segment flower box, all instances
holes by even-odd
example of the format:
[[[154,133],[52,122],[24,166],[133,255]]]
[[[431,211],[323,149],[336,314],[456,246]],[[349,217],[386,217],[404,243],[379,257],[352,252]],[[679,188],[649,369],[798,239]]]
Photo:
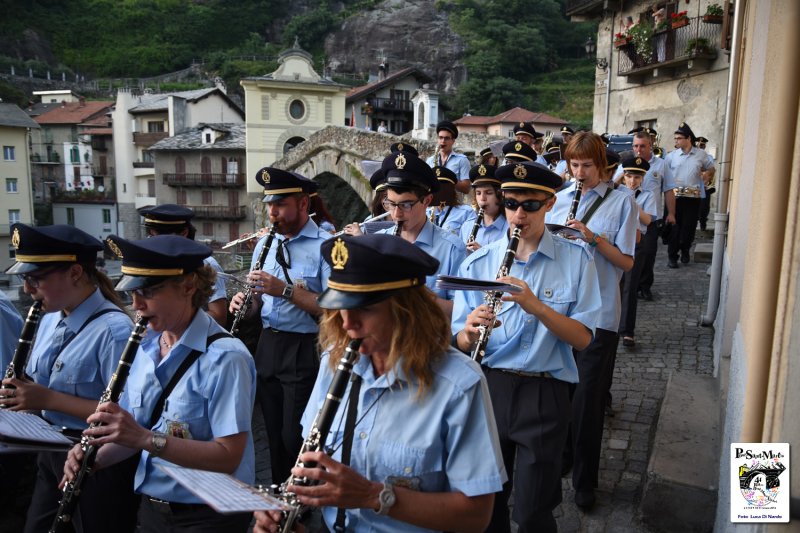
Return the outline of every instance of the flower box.
[[[618,49],[623,47],[627,45],[629,41],[628,40],[627,38],[619,38],[614,40],[614,47]]]
[[[671,24],[672,28],[672,29],[676,29],[689,25],[689,21],[688,18],[682,18],[684,19],[679,19],[673,20]]]
[[[721,15],[711,15],[707,14],[702,17],[702,19],[704,23],[713,24],[722,24],[723,20],[723,16]]]

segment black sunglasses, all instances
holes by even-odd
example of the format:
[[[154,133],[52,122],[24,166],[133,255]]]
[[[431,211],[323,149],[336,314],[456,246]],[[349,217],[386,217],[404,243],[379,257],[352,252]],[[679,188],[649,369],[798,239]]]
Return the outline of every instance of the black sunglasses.
[[[503,200],[505,208],[510,210],[515,211],[521,206],[525,212],[536,212],[542,208],[547,202],[547,200],[528,200],[521,202],[511,198],[507,198]]]

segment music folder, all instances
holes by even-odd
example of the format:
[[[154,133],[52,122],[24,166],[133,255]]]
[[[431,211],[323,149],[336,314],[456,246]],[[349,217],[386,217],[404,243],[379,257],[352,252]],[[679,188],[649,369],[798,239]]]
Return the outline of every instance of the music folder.
[[[503,283],[492,280],[485,280],[466,278],[456,276],[438,275],[436,285],[438,289],[455,290],[495,292],[521,293],[523,289],[516,285]]]
[[[51,425],[43,419],[32,413],[16,411],[11,411],[3,409],[0,413],[0,454],[17,453],[32,453],[42,451],[66,451],[73,445],[73,441],[63,434],[59,428]]]

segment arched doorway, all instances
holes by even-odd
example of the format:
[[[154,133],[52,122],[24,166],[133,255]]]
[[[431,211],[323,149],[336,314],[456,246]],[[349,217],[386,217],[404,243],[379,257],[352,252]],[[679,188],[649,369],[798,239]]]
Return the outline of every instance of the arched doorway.
[[[346,224],[356,221],[362,221],[369,213],[368,207],[361,198],[349,184],[337,175],[328,172],[324,172],[313,178],[319,186],[319,195],[323,199],[328,210],[334,218],[337,229],[341,229]]]

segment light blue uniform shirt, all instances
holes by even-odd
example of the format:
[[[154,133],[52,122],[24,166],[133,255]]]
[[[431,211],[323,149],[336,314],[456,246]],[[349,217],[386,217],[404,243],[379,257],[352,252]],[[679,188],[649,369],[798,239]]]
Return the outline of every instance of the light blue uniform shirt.
[[[650,168],[646,174],[642,183],[642,189],[653,192],[656,209],[656,220],[662,220],[664,216],[664,204],[662,194],[676,187],[675,181],[665,160],[662,158],[652,155],[649,161]]]
[[[594,261],[589,253],[580,245],[552,235],[549,231],[544,231],[537,250],[526,261],[514,260],[509,275],[525,281],[540,300],[555,311],[580,322],[594,333],[595,323],[601,312],[601,297]],[[559,339],[533,315],[527,314],[516,302],[503,302],[498,318],[502,323],[493,329],[482,364],[492,368],[533,372],[548,372],[558,379],[572,383],[578,382],[578,373],[571,346]],[[492,281],[502,263],[508,244],[508,237],[504,238],[478,250],[466,259],[459,270],[459,276]],[[456,291],[451,328],[454,334],[462,330],[468,314],[484,302],[484,293],[479,291]]]
[[[165,401],[164,409],[153,430],[170,434],[177,428],[189,434],[185,437],[198,441],[206,441],[247,432],[247,442],[242,460],[232,476],[251,485],[255,477],[255,464],[251,425],[252,413],[255,397],[255,364],[243,343],[235,338],[223,338],[216,341],[206,350],[207,337],[225,330],[202,310],[198,310],[189,326],[165,358],[160,360],[160,334],[149,329],[136,355],[120,405],[131,413],[139,424],[147,428],[157,400],[179,366],[192,350],[204,352],[187,370]],[[160,464],[172,464],[143,450],[136,473],[134,487],[137,492],[168,501],[183,503],[204,503],[188,490],[156,467]]]
[[[4,293],[0,290],[0,366],[0,372],[4,373],[11,362],[16,349],[22,328],[24,322],[16,308]]]
[[[596,233],[618,248],[624,254],[633,257],[635,253],[636,233],[638,222],[638,212],[633,195],[611,189],[608,197],[592,216],[587,226],[592,232]],[[621,298],[619,284],[623,271],[614,265],[594,248],[586,245],[587,249],[593,253],[599,281],[602,301],[602,312],[595,327],[611,331],[617,331],[621,312]],[[561,224],[565,221],[575,193],[575,182],[556,194],[557,199],[553,209],[546,216],[546,222]],[[576,214],[578,220],[582,219],[591,206],[609,191],[609,184],[601,182],[591,190],[584,188]]]
[[[65,317],[62,312],[45,313],[41,319],[29,361],[26,370],[35,382],[56,391],[83,398],[98,401],[109,382],[133,328],[131,318],[106,299],[98,288],[92,294]],[[41,413],[50,423],[73,429],[83,429],[88,426],[84,418],[78,418],[55,411],[46,410]],[[83,327],[89,318],[97,312],[106,309],[113,310],[97,317]],[[62,336],[56,329],[62,321],[65,326],[64,342],[58,343]],[[67,342],[66,348],[58,349]]]
[[[567,162],[564,158],[557,163],[557,164],[554,170],[554,172],[560,176],[562,176],[565,171],[567,171]]]
[[[688,153],[684,153],[680,148],[669,152],[665,158],[666,163],[674,179],[675,187],[700,187],[701,194],[701,198],[705,198],[705,188],[701,172],[714,168],[713,159],[710,160],[706,151],[693,146]]]
[[[453,152],[446,159],[444,167],[454,172],[456,175],[459,181],[468,180],[469,178],[470,165],[469,160],[464,154]],[[432,167],[437,166],[434,162],[434,157],[430,156],[426,161],[428,165]]]
[[[440,262],[439,268],[435,274],[426,277],[426,286],[442,299],[453,300],[453,291],[435,288],[437,275],[455,275],[460,264],[466,256],[466,248],[464,243],[455,235],[426,221],[414,244],[419,248]],[[393,234],[395,228],[390,228],[377,233]]]
[[[288,270],[293,283],[297,286],[318,294],[326,289],[331,267],[322,259],[320,248],[322,242],[329,238],[330,234],[320,229],[313,220],[309,219],[298,234],[286,241],[284,254],[292,266]],[[274,297],[264,294],[262,298],[261,316],[263,328],[271,327],[278,330],[297,333],[318,333],[318,324],[315,318],[282,297]],[[276,261],[276,253],[280,241],[285,240],[282,236],[276,235],[263,266],[262,270],[286,282],[283,270]],[[267,240],[267,236],[261,238],[255,248],[251,265],[251,270]]]
[[[485,226],[483,221],[481,221],[475,240],[483,247],[495,241],[500,239],[508,233],[509,226],[508,221],[504,215],[501,207],[501,213],[489,226]],[[461,228],[460,237],[465,244],[468,239],[477,216],[475,215],[470,220],[466,221]]]
[[[431,215],[435,209],[435,216],[440,222],[439,226],[455,235],[459,235],[462,228],[470,219],[474,219],[476,215],[474,210],[470,207],[466,205],[456,205],[452,206],[445,206],[443,210],[438,207],[429,207],[425,210],[429,220]]]
[[[213,302],[222,299],[227,299],[226,286],[224,279],[220,276],[217,276],[213,288],[213,292],[208,301]],[[211,256],[203,260],[205,264],[212,267],[216,272],[221,273],[225,271],[222,268],[214,258]]]
[[[657,220],[656,215],[656,207],[657,203],[653,192],[648,190],[644,190],[641,186],[638,190],[632,191],[623,184],[621,184],[617,190],[624,192],[633,196],[636,203],[646,213],[653,217],[652,221]],[[637,213],[637,227],[643,236],[647,233],[647,226],[642,223]]]
[[[507,478],[499,447],[496,425],[485,380],[478,365],[451,347],[440,359],[433,363],[433,383],[422,398],[417,398],[417,380],[409,377],[398,367],[379,377],[375,377],[370,358],[362,354],[354,366],[354,373],[362,377],[362,381],[350,461],[350,467],[371,481],[382,482],[390,477],[403,481],[419,481],[420,492],[447,492],[460,491],[469,497],[498,492]],[[347,531],[365,532],[410,532],[429,531],[365,509],[347,509]],[[325,353],[320,364],[320,371],[302,421],[306,437],[324,401],[333,376]],[[326,444],[336,450],[331,457],[340,462],[350,384],[332,425]],[[330,531],[336,521],[337,508],[323,507],[323,516]]]

